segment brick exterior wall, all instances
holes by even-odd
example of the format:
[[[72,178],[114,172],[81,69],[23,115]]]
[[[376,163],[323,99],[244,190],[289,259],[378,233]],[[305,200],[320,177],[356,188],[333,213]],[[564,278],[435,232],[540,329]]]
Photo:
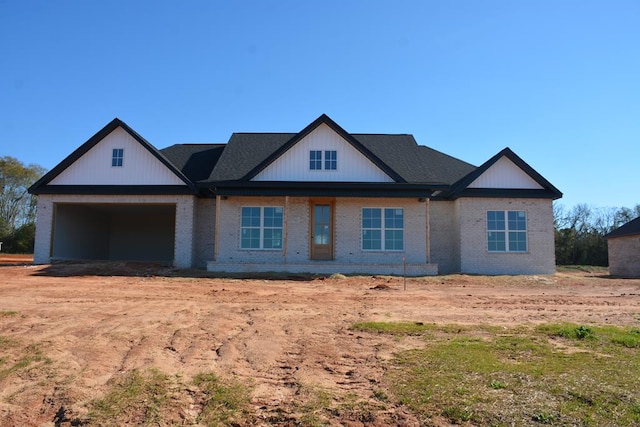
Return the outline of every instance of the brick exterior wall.
[[[491,198],[461,198],[456,201],[459,214],[460,228],[460,269],[462,273],[479,274],[551,274],[555,272],[555,257],[552,201],[548,199],[513,199]],[[527,237],[528,251],[524,253],[492,253],[487,250],[486,214],[487,210],[512,210],[525,211],[527,215]]]
[[[460,271],[460,241],[459,224],[457,214],[457,204],[452,201],[430,201],[430,225],[431,247],[431,262],[438,265],[438,270],[440,274],[448,274]]]
[[[377,274],[402,274],[403,257],[409,266],[409,271],[418,274],[437,274],[437,266],[433,265],[426,267],[426,204],[413,199],[374,199],[368,198],[334,199],[334,261],[310,261],[310,199],[303,197],[289,197],[288,209],[285,209],[286,239],[282,250],[250,250],[240,249],[241,212],[242,206],[278,206],[285,207],[285,197],[230,197],[226,200],[221,200],[219,224],[218,249],[218,259],[208,264],[208,269],[219,271],[243,271],[241,264],[247,269],[260,269],[270,271],[308,271],[312,267],[314,272],[339,272],[348,273],[355,272]],[[404,251],[363,251],[361,247],[361,213],[363,207],[391,207],[404,209]]]
[[[193,236],[194,240],[194,255],[193,266],[197,268],[205,268],[208,261],[213,260],[215,250],[214,246],[215,242],[215,218],[216,208],[215,199],[211,198],[197,198],[195,201],[195,219]]]
[[[640,277],[640,235],[631,235],[612,238],[608,239],[609,271],[611,275],[626,277]]]
[[[189,268],[193,266],[194,244],[193,237],[195,196],[141,196],[137,195],[131,196],[126,195],[112,196],[84,195],[38,195],[38,206],[35,245],[34,250],[34,264],[44,264],[50,262],[51,245],[54,210],[54,203],[70,203],[85,204],[100,203],[123,204],[161,204],[171,203],[176,205],[174,265],[179,268]]]

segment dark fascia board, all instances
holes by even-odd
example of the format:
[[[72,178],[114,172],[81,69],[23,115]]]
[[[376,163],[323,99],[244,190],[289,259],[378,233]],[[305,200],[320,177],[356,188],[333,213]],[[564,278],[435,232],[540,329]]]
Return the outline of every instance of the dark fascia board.
[[[117,128],[120,127],[125,131],[145,148],[185,183],[191,189],[192,194],[197,191],[194,184],[179,170],[161,153],[150,143],[120,119],[114,117],[114,119],[68,156],[29,188],[29,193],[34,194],[38,194],[43,193],[43,187],[45,186],[66,169]]]
[[[202,185],[203,190],[209,190],[212,195],[278,196],[277,195],[304,196],[375,197],[408,197],[429,198],[434,191],[441,190],[448,186],[401,183],[371,183],[349,182],[275,182],[259,181],[245,182],[231,181]]]
[[[616,229],[604,236],[606,239],[636,235],[640,235],[640,217],[630,221]]]
[[[553,199],[557,198],[554,193],[546,189],[521,189],[477,188],[468,188],[456,193],[455,198],[466,197],[500,198],[528,198]],[[451,200],[452,197],[445,195],[439,195],[438,197],[434,197],[434,199],[441,200]]]
[[[74,194],[97,195],[193,195],[197,193],[191,188],[179,185],[50,185],[39,188],[34,194]]]
[[[562,193],[554,186],[522,159],[513,152],[510,148],[506,147],[486,162],[464,177],[452,185],[450,190],[444,196],[444,198],[455,199],[462,196],[462,193],[471,194],[480,192],[470,190],[484,190],[490,193],[495,191],[501,196],[504,194],[513,193],[512,189],[468,189],[467,187],[500,159],[506,157],[522,170],[541,186],[544,188],[545,198],[557,199],[562,197]],[[516,190],[520,193],[524,190]],[[479,195],[475,197],[487,197]]]
[[[327,125],[382,170],[395,181],[401,183],[407,182],[400,175],[385,163],[325,114],[324,113],[283,145],[241,179],[249,181],[271,164],[294,145],[323,123]]]

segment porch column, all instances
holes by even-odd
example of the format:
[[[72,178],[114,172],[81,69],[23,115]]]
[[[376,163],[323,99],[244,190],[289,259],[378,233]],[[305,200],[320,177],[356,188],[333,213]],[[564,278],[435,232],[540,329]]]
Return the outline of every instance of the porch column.
[[[213,261],[217,261],[218,257],[219,247],[219,225],[220,221],[221,201],[221,195],[216,195],[215,211],[214,234],[214,248]]]
[[[284,262],[286,263],[287,257],[288,235],[288,225],[289,207],[290,197],[285,195],[284,217],[283,230],[283,243],[282,254]]]
[[[176,206],[174,260],[174,266],[177,268],[191,268],[193,264],[194,240],[193,236],[194,230],[194,219],[195,197],[191,196],[178,197]]]
[[[425,211],[426,225],[426,264],[430,264],[431,255],[430,244],[430,199],[426,197],[425,207],[426,213]]]

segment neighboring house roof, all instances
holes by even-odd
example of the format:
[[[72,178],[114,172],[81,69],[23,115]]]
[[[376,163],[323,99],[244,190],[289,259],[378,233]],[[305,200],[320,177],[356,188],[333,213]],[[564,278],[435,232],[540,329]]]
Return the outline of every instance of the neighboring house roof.
[[[79,185],[75,186],[63,185],[46,185],[112,132],[119,127],[125,131],[180,179],[184,182],[189,193],[196,193],[197,189],[192,181],[159,151],[145,139],[120,119],[115,118],[68,156],[29,188],[29,192],[33,194],[49,193],[54,194],[66,193],[77,194],[110,194],[125,193],[160,194],[168,192],[184,192],[184,190],[175,186],[123,186],[111,186]]]
[[[556,199],[562,197],[562,193],[554,186],[537,172],[522,159],[507,147],[498,153],[486,162],[452,185],[449,191],[445,192],[442,196],[443,198],[454,199],[464,196],[491,197],[496,196],[530,197],[535,198],[551,198]],[[472,183],[503,157],[507,158],[517,166],[533,180],[543,188],[540,189],[514,189],[492,188],[467,188]]]
[[[626,236],[635,235],[640,235],[640,217],[639,217],[623,225],[604,236],[606,239]]]

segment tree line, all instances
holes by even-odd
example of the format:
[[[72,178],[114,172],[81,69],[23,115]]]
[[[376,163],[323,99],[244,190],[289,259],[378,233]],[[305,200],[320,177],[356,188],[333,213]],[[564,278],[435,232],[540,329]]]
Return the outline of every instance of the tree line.
[[[36,197],[28,193],[28,188],[40,178],[47,171],[42,167],[35,164],[26,165],[14,157],[5,156],[0,158],[0,240],[2,244],[1,252],[20,253],[32,253],[34,245],[36,212]]]
[[[568,210],[562,205],[555,202],[553,207],[554,219],[556,265],[585,265],[608,266],[608,255],[607,242],[604,236],[613,230],[630,221],[640,216],[640,204],[636,204],[634,208],[620,207],[599,208],[584,204],[579,204]]]

